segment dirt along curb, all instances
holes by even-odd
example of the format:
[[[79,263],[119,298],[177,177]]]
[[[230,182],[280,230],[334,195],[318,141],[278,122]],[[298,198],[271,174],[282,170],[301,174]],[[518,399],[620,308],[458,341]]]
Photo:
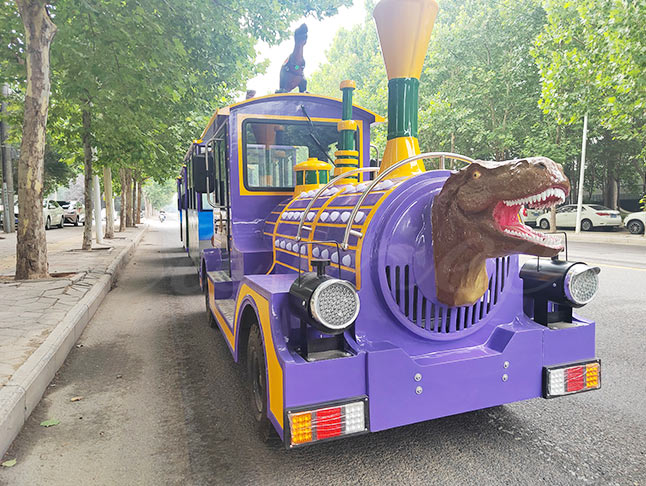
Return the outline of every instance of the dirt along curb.
[[[105,273],[85,296],[70,310],[33,354],[25,361],[6,384],[0,388],[0,458],[3,456],[42,397],[46,389],[74,345],[112,287],[120,271],[127,263],[148,229],[147,224],[130,244],[124,248],[109,266]]]

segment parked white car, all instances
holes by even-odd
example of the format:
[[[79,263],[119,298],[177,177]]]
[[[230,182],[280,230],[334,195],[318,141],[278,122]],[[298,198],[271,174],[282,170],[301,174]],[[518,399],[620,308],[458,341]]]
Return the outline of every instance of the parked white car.
[[[58,226],[59,228],[63,228],[65,219],[65,213],[62,207],[54,200],[45,200],[43,203],[43,215],[45,222],[45,227],[47,231],[53,226]]]
[[[542,210],[539,210],[523,206],[522,210],[520,212],[522,221],[525,225],[536,227],[537,225],[537,219],[546,211]]]
[[[631,234],[643,234],[646,227],[646,212],[635,212],[627,215],[624,219],[624,224]]]
[[[76,200],[68,201],[60,201],[60,200],[56,202],[63,208],[64,212],[64,216],[65,222],[71,223],[77,226],[80,224],[84,224],[85,218],[84,206],[81,202]]]
[[[622,225],[622,220],[619,211],[613,210],[603,206],[594,204],[583,204],[581,216],[581,230],[590,232],[593,228],[600,227],[616,228]],[[557,228],[575,228],[576,222],[577,205],[573,204],[559,207],[556,212],[556,224]],[[550,215],[547,213],[537,217],[537,224],[540,228],[545,230],[550,229]]]

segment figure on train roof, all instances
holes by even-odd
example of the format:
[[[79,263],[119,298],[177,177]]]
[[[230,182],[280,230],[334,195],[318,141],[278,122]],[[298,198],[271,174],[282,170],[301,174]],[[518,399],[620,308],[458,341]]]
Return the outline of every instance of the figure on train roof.
[[[308,29],[306,24],[302,24],[295,32],[294,37],[295,44],[294,49],[290,55],[285,61],[280,72],[280,87],[277,93],[286,93],[291,92],[294,88],[298,87],[301,93],[306,92],[307,86],[307,81],[304,76],[305,61],[303,54],[303,49],[308,37]]]

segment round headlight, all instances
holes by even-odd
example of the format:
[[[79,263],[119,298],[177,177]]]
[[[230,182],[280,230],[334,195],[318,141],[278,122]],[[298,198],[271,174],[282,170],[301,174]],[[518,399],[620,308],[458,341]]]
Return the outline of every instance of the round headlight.
[[[317,286],[310,300],[310,308],[312,316],[321,324],[333,332],[339,332],[350,326],[355,320],[359,312],[360,305],[357,293],[353,285],[347,281],[336,279],[329,279]]]
[[[567,299],[574,304],[580,306],[587,304],[592,300],[598,291],[599,283],[598,275],[601,270],[597,267],[590,267],[584,264],[574,264],[566,273],[564,281],[564,289]]]

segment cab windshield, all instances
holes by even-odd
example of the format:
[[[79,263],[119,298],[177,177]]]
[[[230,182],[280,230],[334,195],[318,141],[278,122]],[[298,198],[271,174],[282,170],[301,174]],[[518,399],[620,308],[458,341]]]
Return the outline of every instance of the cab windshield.
[[[244,183],[247,190],[265,190],[292,191],[296,182],[293,170],[294,165],[313,157],[325,162],[334,161],[334,153],[338,150],[337,145],[339,136],[336,123],[314,122],[312,126],[306,121],[282,121],[278,122],[274,121],[246,121],[243,128],[244,162]]]

